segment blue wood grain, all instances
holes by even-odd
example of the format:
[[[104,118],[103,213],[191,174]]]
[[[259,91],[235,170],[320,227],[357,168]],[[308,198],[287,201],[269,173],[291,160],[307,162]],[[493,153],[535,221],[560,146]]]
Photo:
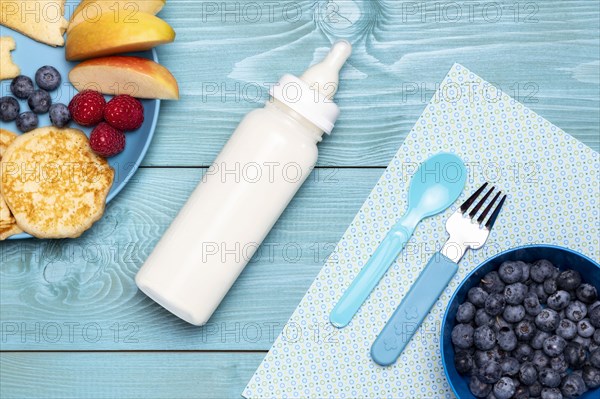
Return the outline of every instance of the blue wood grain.
[[[9,242],[0,244],[0,315],[3,350],[158,350],[175,349],[268,350],[382,172],[378,169],[347,170],[341,169],[315,170],[278,222],[207,326],[203,328],[194,327],[176,318],[138,291],[133,280],[135,274],[199,180],[203,171],[198,169],[144,169],[139,171],[134,180],[109,206],[103,219],[81,238],[74,240]]]
[[[339,100],[343,112],[334,134],[320,145],[320,166],[386,166],[454,61],[462,63],[594,149],[600,150],[600,14],[596,0],[525,2],[440,2],[440,8],[419,9],[426,3],[391,0],[306,0],[283,2],[169,0],[160,16],[174,26],[178,35],[175,43],[158,49],[161,62],[175,73],[183,94],[180,102],[164,102],[156,135],[144,166],[209,166],[244,114],[264,102],[266,89],[284,73],[302,73],[338,36],[352,41],[356,51],[344,71]],[[98,226],[76,241],[0,243],[0,295],[1,351],[65,350],[74,352],[1,352],[0,357],[0,398],[51,397],[96,398],[237,397],[264,355],[260,353],[146,352],[88,352],[98,350],[267,350],[378,178],[382,170],[346,169],[318,169],[267,238],[261,258],[251,263],[206,328],[190,327],[138,293],[131,279],[202,175],[198,169],[142,169],[128,188],[115,200]],[[262,15],[257,17],[252,5],[257,3]],[[293,250],[299,248],[302,254],[296,262]],[[458,3],[461,17],[450,7]]]
[[[181,352],[177,353],[4,353],[0,359],[0,397],[7,399],[40,398],[47,399],[116,398],[139,399],[193,398],[198,399],[239,398],[243,388],[264,357],[265,353],[216,353]]]
[[[339,99],[342,115],[333,134],[320,145],[320,165],[347,166],[386,165],[402,142],[452,64],[458,62],[499,87],[597,151],[600,147],[600,55],[598,4],[593,0],[574,1],[490,2],[438,2],[421,9],[427,3],[393,0],[307,0],[277,3],[269,14],[264,3],[248,0],[222,3],[209,1],[169,0],[169,5],[159,14],[174,25],[178,35],[175,44],[159,48],[160,61],[171,69],[182,85],[182,101],[164,104],[155,141],[145,161],[146,165],[209,165],[244,114],[260,105],[266,97],[266,86],[277,81],[283,73],[300,73],[338,37],[350,39],[356,48],[343,74]],[[253,21],[248,4],[259,4],[263,15]],[[299,18],[285,17],[285,6],[300,10]],[[234,12],[228,14],[223,3]]]

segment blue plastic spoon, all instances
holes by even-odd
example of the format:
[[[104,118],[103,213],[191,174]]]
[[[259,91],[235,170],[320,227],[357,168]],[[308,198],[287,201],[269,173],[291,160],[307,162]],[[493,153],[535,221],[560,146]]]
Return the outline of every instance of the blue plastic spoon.
[[[330,314],[330,321],[335,327],[342,328],[348,325],[351,320],[405,246],[419,222],[423,219],[442,212],[454,203],[464,189],[467,175],[467,171],[461,159],[454,154],[446,153],[441,153],[431,157],[421,164],[419,168],[413,176],[410,183],[407,210],[403,217],[393,226],[379,246],[345,292]]]

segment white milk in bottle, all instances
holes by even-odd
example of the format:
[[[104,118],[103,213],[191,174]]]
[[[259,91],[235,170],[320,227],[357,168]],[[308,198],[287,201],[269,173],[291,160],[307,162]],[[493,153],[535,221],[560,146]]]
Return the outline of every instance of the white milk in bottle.
[[[271,97],[264,108],[252,111],[241,122],[200,183],[136,276],[136,283],[143,292],[168,310],[189,323],[200,326],[206,323],[316,164],[318,153],[317,146],[324,133],[330,134],[340,113],[338,106],[332,100],[337,90],[340,70],[351,53],[351,45],[345,41],[337,41],[323,61],[309,68],[300,78],[286,74],[270,92]]]

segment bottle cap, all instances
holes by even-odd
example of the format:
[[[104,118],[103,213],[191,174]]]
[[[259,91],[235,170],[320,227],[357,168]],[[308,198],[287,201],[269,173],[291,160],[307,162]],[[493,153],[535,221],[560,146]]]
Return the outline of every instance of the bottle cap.
[[[328,134],[332,131],[340,113],[339,107],[332,100],[338,89],[339,81],[339,73],[344,64],[351,54],[352,50],[351,44],[344,39],[335,43],[326,57],[323,61],[311,67],[299,78],[289,74],[284,75],[276,86],[269,91],[271,96],[289,107],[305,118]]]

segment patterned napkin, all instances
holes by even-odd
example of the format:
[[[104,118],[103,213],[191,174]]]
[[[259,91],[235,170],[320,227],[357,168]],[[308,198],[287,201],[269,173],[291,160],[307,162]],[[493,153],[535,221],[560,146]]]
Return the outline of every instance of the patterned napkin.
[[[460,65],[455,64],[366,201],[244,391],[245,398],[333,397],[453,398],[445,377],[439,352],[441,321],[448,301],[462,279],[477,265],[494,254],[516,246],[537,243],[553,244],[570,248],[594,259],[600,259],[599,155],[538,115]],[[328,315],[343,292],[364,265],[394,222],[406,209],[408,181],[420,162],[441,151],[456,153],[464,160],[469,170],[467,186],[458,204],[485,181],[489,181],[510,195],[485,247],[478,251],[469,251],[460,263],[460,269],[395,365],[385,368],[376,365],[369,357],[370,346],[432,254],[439,249],[447,237],[444,224],[457,205],[438,216],[424,220],[417,228],[407,247],[347,328],[338,331],[328,324]]]

